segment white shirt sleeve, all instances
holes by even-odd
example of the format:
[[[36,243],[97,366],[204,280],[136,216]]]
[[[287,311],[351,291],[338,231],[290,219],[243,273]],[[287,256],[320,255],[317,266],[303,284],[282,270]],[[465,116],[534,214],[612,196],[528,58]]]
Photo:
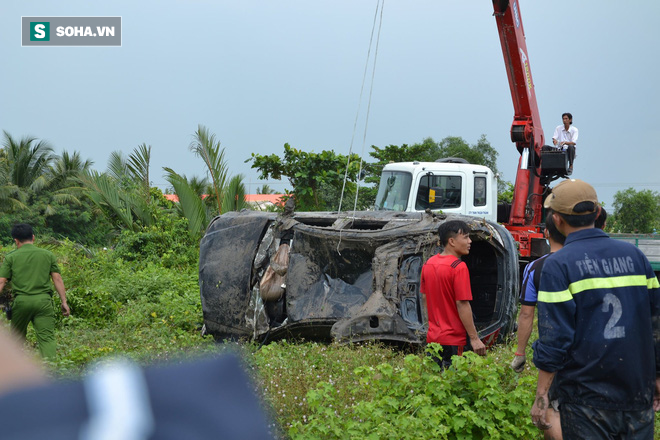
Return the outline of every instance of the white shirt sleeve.
[[[560,136],[560,132],[561,126],[559,126],[555,128],[554,133],[552,138],[555,140],[559,140]]]
[[[573,141],[576,145],[577,144],[578,138],[578,129],[575,127],[571,126],[571,131],[573,131],[572,136],[572,143]]]

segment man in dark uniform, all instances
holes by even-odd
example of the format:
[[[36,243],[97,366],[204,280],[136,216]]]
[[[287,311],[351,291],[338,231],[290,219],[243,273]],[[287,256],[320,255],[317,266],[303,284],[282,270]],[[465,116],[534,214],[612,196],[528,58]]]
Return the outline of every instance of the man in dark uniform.
[[[527,264],[524,270],[520,298],[521,307],[518,319],[518,324],[517,337],[518,341],[517,348],[514,358],[511,363],[511,368],[520,373],[524,370],[526,359],[525,351],[532,331],[535,311],[537,300],[541,274],[544,262],[548,256],[562,248],[566,238],[557,230],[551,215],[547,216],[544,234],[550,246],[550,253],[543,256]]]
[[[0,270],[0,293],[10,279],[12,283],[13,296],[11,327],[25,338],[28,324],[32,323],[36,334],[39,350],[43,358],[54,358],[56,353],[55,328],[55,317],[53,307],[51,278],[61,301],[61,309],[64,316],[69,316],[70,312],[67,302],[65,288],[55,256],[48,250],[38,248],[33,244],[34,238],[32,227],[27,224],[17,224],[12,229],[12,233],[17,249],[7,254]]]
[[[549,405],[548,390],[553,384],[553,397],[557,397],[560,406],[562,431],[565,439],[601,439],[620,438],[653,439],[654,410],[660,410],[660,286],[647,258],[639,249],[625,242],[610,239],[603,231],[593,227],[600,209],[596,192],[591,185],[575,178],[558,183],[543,205],[553,210],[553,219],[559,231],[567,237],[563,248],[547,258],[542,271],[538,302],[539,340],[534,343],[534,362],[539,370],[536,396],[531,413],[533,422],[541,429],[547,429],[546,411]]]
[[[520,296],[521,307],[518,322],[517,338],[518,342],[516,352],[511,364],[511,368],[519,373],[524,370],[526,359],[525,351],[532,332],[542,269],[546,258],[563,247],[566,238],[556,229],[550,210],[546,218],[544,234],[550,246],[550,253],[539,258],[530,263],[525,267]],[[555,406],[547,408],[546,415],[546,420],[551,427],[544,432],[544,440],[558,440],[562,439],[559,414],[554,396],[551,396],[550,401]]]

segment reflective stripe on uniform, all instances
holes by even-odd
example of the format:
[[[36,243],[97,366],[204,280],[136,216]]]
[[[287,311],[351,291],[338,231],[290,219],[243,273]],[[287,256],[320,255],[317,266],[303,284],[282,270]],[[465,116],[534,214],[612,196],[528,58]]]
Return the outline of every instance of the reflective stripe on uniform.
[[[555,303],[564,302],[572,300],[572,294],[568,289],[563,291],[554,292],[546,291],[539,291],[538,296],[538,302],[551,303]]]
[[[540,291],[538,295],[538,301],[548,303],[557,303],[571,300],[575,294],[590,290],[603,289],[610,289],[628,287],[646,287],[650,289],[659,287],[657,278],[653,278],[647,279],[645,275],[631,275],[629,276],[590,278],[581,280],[570,284],[567,290],[552,292],[554,291]]]
[[[647,285],[648,289],[660,288],[660,284],[657,278],[658,277],[655,277],[647,279]]]
[[[569,289],[573,295],[589,290],[600,289],[609,289],[625,287],[647,287],[647,279],[645,275],[627,275],[629,276],[624,276],[600,278],[590,278],[578,281],[569,285]]]

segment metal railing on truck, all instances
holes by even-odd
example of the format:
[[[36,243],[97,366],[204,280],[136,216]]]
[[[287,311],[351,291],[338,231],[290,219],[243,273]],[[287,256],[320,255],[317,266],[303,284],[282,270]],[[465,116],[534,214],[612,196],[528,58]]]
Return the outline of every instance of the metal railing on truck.
[[[631,234],[615,233],[613,234],[609,234],[611,238],[628,242],[636,246],[645,254],[655,272],[660,272],[660,235],[656,234]]]

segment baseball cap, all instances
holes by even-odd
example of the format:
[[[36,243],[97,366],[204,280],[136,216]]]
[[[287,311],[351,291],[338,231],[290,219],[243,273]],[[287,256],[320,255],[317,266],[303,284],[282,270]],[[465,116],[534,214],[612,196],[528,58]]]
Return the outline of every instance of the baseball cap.
[[[583,215],[592,213],[596,211],[598,206],[598,199],[596,191],[590,184],[578,179],[568,179],[561,182],[553,188],[551,193],[546,199],[544,203],[544,208],[549,208],[556,212],[569,215]],[[592,210],[581,212],[574,212],[575,206],[582,202],[593,202],[594,206]]]

